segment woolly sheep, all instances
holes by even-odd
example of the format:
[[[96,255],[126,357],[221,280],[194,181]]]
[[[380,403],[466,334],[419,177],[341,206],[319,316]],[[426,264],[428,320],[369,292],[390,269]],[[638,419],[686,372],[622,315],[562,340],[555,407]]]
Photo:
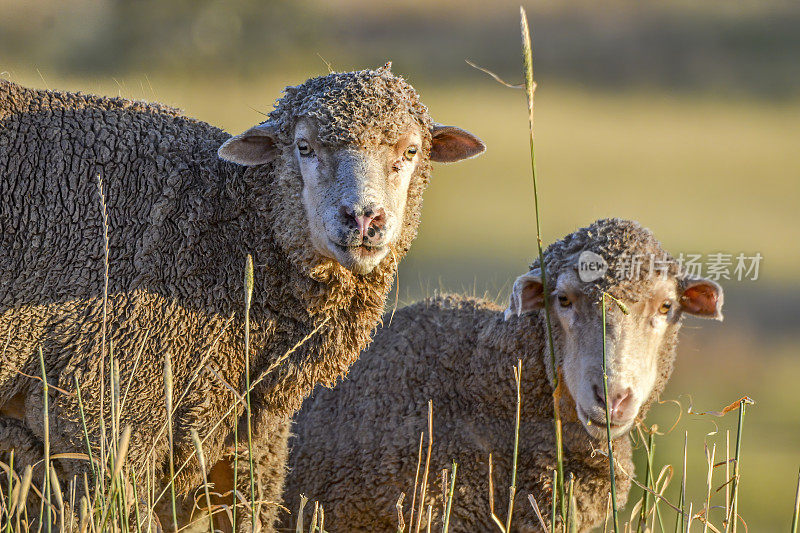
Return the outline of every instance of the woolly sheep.
[[[420,433],[427,432],[426,403],[432,398],[434,432],[431,477],[455,460],[458,467],[450,530],[458,532],[493,531],[488,498],[488,456],[493,453],[495,498],[498,509],[506,509],[513,445],[516,390],[512,369],[522,359],[522,406],[514,531],[525,532],[541,530],[526,496],[531,492],[544,510],[550,507],[555,444],[552,416],[552,367],[546,337],[541,274],[538,262],[515,282],[507,310],[481,299],[450,295],[429,299],[398,311],[336,389],[316,391],[296,417],[285,496],[289,510],[297,509],[300,492],[323,504],[326,524],[330,531],[396,531],[397,523],[395,504],[402,491],[408,509],[414,484]],[[615,454],[622,471],[632,474],[631,448],[627,432],[637,417],[644,417],[652,401],[662,392],[672,370],[680,324],[685,313],[721,319],[722,289],[712,281],[687,278],[651,234],[636,223],[615,219],[598,221],[552,244],[545,253],[557,366],[566,383],[561,402],[566,472],[574,474],[579,531],[585,531],[604,518],[610,484],[607,458],[591,449],[605,449],[605,412],[602,391],[602,332],[599,300],[602,290],[621,300],[631,312],[626,317],[616,305],[608,306],[607,329],[608,381]],[[609,267],[601,278],[583,283],[578,270],[582,253],[597,253]],[[648,258],[653,254],[655,266],[667,265],[661,277],[646,260],[628,280],[624,262],[634,256]],[[618,470],[617,491],[620,506],[626,502],[631,480]],[[439,518],[441,492],[438,482],[429,486],[428,499]]]
[[[175,481],[182,500],[181,525],[191,520],[193,490],[202,484],[190,432],[195,428],[204,439],[205,456],[219,493],[230,476],[232,453],[244,454],[238,464],[247,469],[247,455],[233,440],[234,425],[244,428],[242,402],[234,399],[245,392],[244,309],[243,271],[247,254],[253,254],[255,287],[250,314],[250,375],[260,382],[252,393],[256,477],[259,501],[279,502],[285,467],[289,417],[315,385],[332,386],[366,346],[379,320],[399,262],[415,236],[431,161],[457,161],[483,152],[483,142],[461,129],[434,124],[414,89],[386,66],[380,69],[326,75],[286,89],[268,120],[235,137],[162,105],[79,94],[32,90],[0,79],[0,336],[4,345],[0,377],[0,453],[17,450],[17,466],[41,460],[43,436],[43,384],[27,376],[41,375],[38,352],[41,346],[50,388],[50,453],[86,452],[75,385],[79,383],[91,442],[96,449],[101,439],[101,413],[110,426],[110,354],[113,349],[126,399],[120,422],[133,428],[128,461],[140,473],[154,463],[159,487],[169,479],[163,368],[168,354],[173,368],[175,465],[188,462]],[[62,485],[87,468],[83,460],[57,459]],[[109,240],[107,315],[104,309],[104,209]],[[263,505],[257,526],[272,530],[277,505]],[[252,516],[243,516],[237,523],[248,532]],[[106,205],[101,206],[97,176],[101,176]],[[241,473],[243,495],[249,475]]]

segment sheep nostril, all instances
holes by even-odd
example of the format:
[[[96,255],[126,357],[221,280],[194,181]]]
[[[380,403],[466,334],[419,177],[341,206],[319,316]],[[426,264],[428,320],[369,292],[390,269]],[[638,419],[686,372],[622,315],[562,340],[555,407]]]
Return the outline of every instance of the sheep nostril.
[[[386,217],[385,211],[383,207],[379,207],[374,210],[373,217],[371,224],[374,227],[379,230],[384,226]]]
[[[595,398],[600,406],[604,408],[606,404],[604,394],[602,387],[596,386],[598,385],[593,385],[593,390],[595,397]]]
[[[629,387],[615,394],[612,403],[612,417],[616,419],[623,419],[627,416],[634,399],[633,392]]]

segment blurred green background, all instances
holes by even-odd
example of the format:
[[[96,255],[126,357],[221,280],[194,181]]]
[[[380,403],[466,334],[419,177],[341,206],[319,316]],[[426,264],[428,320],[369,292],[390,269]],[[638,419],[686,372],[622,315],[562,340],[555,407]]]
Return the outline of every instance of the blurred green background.
[[[704,442],[717,443],[717,458],[724,452],[724,430],[736,430],[736,412],[720,419],[686,414],[692,402],[696,411],[717,410],[746,394],[757,400],[745,419],[740,510],[751,531],[788,530],[800,457],[800,331],[800,219],[800,4],[792,1],[609,1],[600,3],[586,1],[526,3],[535,45],[537,154],[541,188],[543,234],[546,243],[601,216],[633,217],[652,229],[672,253],[764,255],[758,281],[721,280],[726,292],[726,321],[721,324],[687,320],[675,374],[663,398],[680,400],[683,414],[673,432],[658,439],[657,465],[674,464],[679,479],[685,430],[689,435],[688,497],[698,509],[705,496]],[[526,269],[536,250],[524,93],[503,87],[463,62],[468,58],[513,82],[521,81],[517,3],[501,1],[307,2],[239,0],[227,1],[0,0],[0,74],[30,87],[74,90],[165,102],[234,133],[262,120],[283,87],[327,72],[326,61],[337,71],[374,67],[388,61],[415,85],[437,121],[467,128],[485,139],[489,151],[478,160],[437,168],[426,198],[421,233],[400,272],[399,299],[402,304],[438,290],[460,290],[505,300],[512,278]],[[667,430],[679,414],[674,403],[656,407],[648,420]],[[717,468],[714,487],[722,485],[724,474]],[[667,492],[677,501],[679,480]]]

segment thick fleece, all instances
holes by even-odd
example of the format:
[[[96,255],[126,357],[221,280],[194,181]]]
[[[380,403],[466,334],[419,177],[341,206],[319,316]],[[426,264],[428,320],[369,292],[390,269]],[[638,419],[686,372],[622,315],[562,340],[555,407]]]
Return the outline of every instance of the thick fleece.
[[[488,455],[493,454],[496,509],[505,509],[511,476],[516,392],[513,369],[518,359],[522,360],[522,407],[514,532],[540,531],[539,523],[526,497],[531,492],[543,509],[549,509],[552,501],[552,472],[555,467],[555,442],[552,418],[552,377],[544,311],[505,320],[503,310],[496,304],[479,299],[450,295],[427,300],[397,311],[390,326],[379,331],[371,347],[361,356],[345,381],[334,390],[318,390],[304,405],[295,422],[285,497],[290,511],[297,510],[301,493],[323,504],[326,523],[330,531],[395,531],[397,526],[396,500],[405,491],[408,507],[413,489],[420,433],[427,430],[427,401],[432,398],[434,435],[429,496],[436,517],[440,516],[442,498],[437,474],[454,460],[459,464],[450,530],[456,532],[494,531],[496,527],[490,519],[488,492]],[[625,254],[654,254],[672,261],[649,231],[633,222],[615,219],[599,221],[551,245],[546,253],[549,280],[557,279],[560,269],[576,267],[571,259],[584,250],[591,250],[610,260],[607,276],[585,286],[596,294],[600,289],[632,301],[647,296],[650,284],[647,265],[629,281],[619,266]],[[605,517],[610,482],[607,457],[592,450],[605,450],[605,442],[593,441],[577,418],[574,402],[564,386],[561,405],[566,475],[574,474],[579,531],[586,531]],[[678,325],[665,339],[658,357],[658,377],[654,390],[638,414],[644,417],[651,402],[663,391],[674,364]],[[618,463],[617,493],[620,506],[625,504],[632,481],[620,472],[633,473],[631,445],[627,435],[615,440],[615,456]],[[554,328],[554,344],[560,366],[558,327]],[[294,525],[295,515],[284,517],[284,526]],[[677,265],[669,264],[669,275],[677,275]]]
[[[26,375],[40,375],[38,349],[42,349],[50,388],[50,453],[85,452],[76,386],[80,385],[92,446],[100,445],[100,415],[110,420],[109,390],[112,346],[123,389],[129,389],[120,425],[133,427],[129,460],[141,473],[152,456],[162,483],[168,478],[163,375],[165,355],[171,355],[174,378],[175,463],[180,466],[193,452],[190,429],[207,438],[204,447],[209,466],[234,453],[233,428],[244,411],[240,402],[233,415],[224,415],[235,402],[230,386],[244,393],[244,269],[246,254],[252,254],[255,266],[255,286],[250,317],[250,359],[252,379],[264,378],[253,394],[256,449],[268,451],[257,458],[260,500],[279,503],[288,434],[288,418],[316,384],[333,385],[365,348],[379,319],[399,261],[416,235],[423,191],[429,179],[430,119],[411,86],[385,69],[328,75],[288,89],[271,117],[287,136],[302,114],[322,119],[327,143],[340,144],[367,137],[394,136],[398,125],[414,122],[422,126],[424,155],[410,184],[402,234],[385,260],[368,275],[356,275],[311,250],[301,195],[303,184],[288,145],[271,164],[245,168],[218,160],[217,149],[230,135],[168,107],[115,98],[28,89],[0,79],[0,336],[4,345],[0,370],[0,453],[24,446],[28,455],[43,436],[42,384]],[[186,496],[202,482],[194,458],[176,479],[179,492]],[[104,321],[104,228],[98,177],[102,177],[109,242],[107,308]],[[58,460],[63,485],[87,466],[80,460]],[[260,526],[271,530],[277,506],[263,505]],[[238,522],[249,531],[249,517]]]

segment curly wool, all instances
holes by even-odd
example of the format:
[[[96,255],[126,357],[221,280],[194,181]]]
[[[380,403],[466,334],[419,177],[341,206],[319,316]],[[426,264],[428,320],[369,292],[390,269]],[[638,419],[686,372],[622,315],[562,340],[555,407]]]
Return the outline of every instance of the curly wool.
[[[353,366],[347,379],[332,390],[318,390],[307,400],[295,419],[284,499],[290,512],[281,519],[286,530],[295,526],[301,493],[325,508],[325,522],[330,531],[368,532],[397,530],[396,502],[401,492],[406,494],[404,509],[407,522],[416,470],[420,433],[427,435],[427,402],[432,399],[434,432],[428,495],[423,509],[432,504],[434,524],[440,523],[442,500],[438,473],[458,463],[456,490],[450,521],[450,532],[493,531],[488,498],[488,459],[492,453],[495,504],[504,509],[511,477],[517,391],[512,371],[518,359],[522,359],[522,402],[517,479],[517,500],[514,511],[514,532],[539,532],[538,521],[527,500],[527,494],[533,494],[541,508],[548,509],[552,500],[552,472],[556,465],[552,412],[552,391],[543,360],[545,353],[543,321],[504,321],[502,309],[491,301],[445,294],[398,310],[389,327],[378,332],[372,345]],[[594,444],[578,419],[568,394],[561,403],[566,472],[574,475],[579,532],[605,516],[606,496],[610,488],[607,459],[601,454],[591,454]],[[628,473],[633,471],[628,438],[615,441],[616,460]],[[619,473],[616,483],[620,506],[625,504],[631,481]]]
[[[608,268],[603,277],[592,283],[581,284],[584,292],[593,295],[599,299],[601,292],[606,292],[618,298],[638,301],[651,286],[646,281],[662,275],[674,278],[679,272],[678,264],[674,259],[661,245],[650,230],[641,226],[638,222],[616,218],[598,220],[588,226],[579,229],[564,238],[549,245],[544,252],[547,279],[554,279],[561,270],[569,266],[573,266],[581,252],[590,251],[600,255],[606,261]],[[540,267],[538,259],[531,264],[532,269]]]
[[[397,528],[395,504],[401,492],[408,494],[413,488],[420,432],[427,432],[426,413],[428,400],[433,399],[434,434],[431,473],[448,468],[454,459],[458,464],[458,493],[454,499],[451,532],[492,531],[488,500],[488,454],[493,453],[495,502],[507,501],[506,483],[511,477],[516,389],[512,370],[519,358],[523,361],[518,494],[533,493],[541,508],[549,509],[552,501],[552,471],[556,464],[552,417],[552,375],[544,311],[505,321],[500,306],[480,299],[448,295],[418,303],[396,312],[389,327],[378,332],[372,345],[352,368],[348,378],[334,390],[319,390],[307,400],[295,421],[285,496],[289,510],[297,510],[301,493],[323,504],[327,523],[333,531],[391,531]],[[669,257],[649,230],[634,222],[607,218],[580,229],[549,246],[545,255],[549,280],[556,280],[561,272],[575,268],[578,255],[586,249],[602,255],[610,265],[605,277],[587,284],[590,294],[599,295],[601,290],[633,300],[648,295],[653,281],[644,273],[631,279],[621,275],[621,254],[650,254]],[[577,417],[574,401],[564,386],[560,408],[563,425],[566,475],[574,474],[578,531],[585,531],[604,519],[609,486],[607,458],[593,450],[604,446],[592,440]],[[665,339],[658,357],[658,377],[651,395],[639,411],[642,418],[665,387],[675,362],[678,328]],[[540,531],[537,518],[525,498],[516,499],[514,530],[520,532]],[[615,440],[615,458],[621,471],[633,474],[632,451],[628,436]],[[618,470],[617,493],[620,506],[626,501],[632,481]],[[442,500],[429,496],[436,517]],[[554,346],[564,346],[558,330],[554,327]],[[677,265],[670,264],[669,276],[678,276]],[[294,517],[285,517],[284,526],[294,525]],[[557,347],[557,364],[562,359]]]
[[[431,130],[431,120],[426,107],[420,101],[416,90],[401,77],[390,73],[390,62],[378,69],[344,73],[335,73],[311,79],[300,85],[286,88],[285,94],[277,103],[270,115],[270,121],[278,126],[282,142],[291,144],[295,121],[301,117],[316,118],[320,125],[318,140],[332,146],[347,144],[366,146],[382,143],[395,144],[403,133],[414,123],[424,132]]]
[[[143,473],[152,453],[161,484],[168,477],[162,368],[167,354],[173,359],[174,391],[187,394],[177,402],[174,417],[175,463],[190,465],[176,479],[177,490],[188,496],[202,481],[193,456],[192,428],[202,436],[222,421],[204,445],[209,466],[234,453],[233,428],[244,410],[229,389],[245,390],[243,267],[248,254],[253,255],[255,287],[250,312],[250,362],[253,379],[263,379],[252,395],[256,448],[272,452],[256,459],[259,469],[270,474],[259,483],[262,501],[280,502],[289,416],[316,385],[333,385],[368,344],[379,320],[398,265],[415,235],[431,165],[424,157],[411,181],[402,232],[388,257],[368,275],[358,276],[312,250],[302,200],[302,181],[289,147],[272,163],[246,169],[218,160],[216,152],[229,134],[165,106],[79,94],[31,90],[0,79],[0,261],[0,336],[7,342],[0,370],[0,408],[15,398],[25,398],[24,439],[12,439],[20,430],[0,414],[0,452],[43,441],[41,384],[23,375],[40,375],[38,348],[42,348],[48,378],[56,391],[50,401],[51,453],[86,452],[75,386],[79,382],[92,446],[100,443],[100,417],[109,416],[108,383],[112,345],[122,383],[129,384],[127,402],[119,424],[134,427],[130,450],[131,466]],[[301,102],[332,99],[327,87],[339,87],[357,99],[356,86],[378,76],[388,87],[391,74],[378,71],[355,76],[345,73],[319,79]],[[109,242],[108,307],[104,313],[104,220],[98,188],[98,174],[103,180]],[[64,482],[81,473],[86,463],[67,459],[57,461]],[[259,522],[270,528],[278,506],[264,504]],[[299,93],[277,103],[284,112],[299,101]],[[393,92],[370,92],[376,97],[393,98]],[[106,384],[105,401],[101,404],[101,378]],[[234,415],[225,415],[236,404]]]

